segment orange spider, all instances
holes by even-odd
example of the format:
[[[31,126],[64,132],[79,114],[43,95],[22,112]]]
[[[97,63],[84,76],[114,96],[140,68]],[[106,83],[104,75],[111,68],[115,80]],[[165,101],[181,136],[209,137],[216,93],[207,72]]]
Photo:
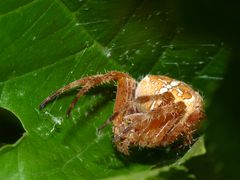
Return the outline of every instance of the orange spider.
[[[197,91],[194,91],[190,86],[185,83],[166,76],[154,75],[147,75],[138,83],[132,77],[125,73],[117,71],[110,71],[109,73],[85,77],[75,81],[61,88],[43,101],[40,105],[40,109],[44,108],[47,104],[61,94],[67,91],[80,86],[82,87],[79,91],[67,110],[67,114],[69,117],[71,111],[80,97],[86,93],[89,89],[98,85],[112,81],[118,81],[116,99],[112,116],[100,127],[100,129],[104,128],[107,124],[113,123],[114,142],[118,151],[119,151],[129,156],[129,147],[145,147],[152,148],[160,146],[165,146],[171,144],[182,136],[187,139],[190,145],[192,138],[192,134],[197,128],[198,123],[204,117],[203,100]]]

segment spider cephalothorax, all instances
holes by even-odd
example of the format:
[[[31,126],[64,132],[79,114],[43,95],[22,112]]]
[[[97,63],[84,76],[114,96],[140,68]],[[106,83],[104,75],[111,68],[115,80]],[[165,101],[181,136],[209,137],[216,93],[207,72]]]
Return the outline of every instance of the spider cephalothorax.
[[[114,142],[118,150],[128,156],[130,147],[147,147],[151,148],[155,147],[168,145],[174,142],[180,137],[184,137],[191,142],[192,134],[197,128],[198,123],[204,117],[203,106],[203,100],[197,91],[194,91],[190,86],[185,83],[166,76],[154,75],[147,75],[138,83],[130,76],[125,73],[117,71],[110,71],[109,73],[85,77],[71,83],[63,87],[48,97],[40,104],[40,108],[44,108],[47,103],[63,93],[73,88],[82,87],[77,94],[75,98],[68,108],[67,113],[69,115],[72,109],[80,97],[91,88],[98,85],[112,81],[118,81],[116,98],[113,115],[99,128],[101,129],[110,123],[113,123]]]

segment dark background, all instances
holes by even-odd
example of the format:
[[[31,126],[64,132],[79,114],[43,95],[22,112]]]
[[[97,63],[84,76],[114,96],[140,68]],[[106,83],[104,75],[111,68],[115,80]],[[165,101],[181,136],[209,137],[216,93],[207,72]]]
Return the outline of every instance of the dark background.
[[[240,74],[240,51],[239,47],[240,39],[239,32],[240,34],[240,3],[237,1],[219,1],[215,0],[209,1],[205,0],[201,1],[191,1],[186,0],[184,1],[178,2],[183,15],[182,20],[183,23],[194,31],[209,32],[213,34],[216,34],[226,42],[227,42],[232,51],[232,55],[224,82],[214,96],[214,99],[207,111],[208,120],[206,126],[206,138],[207,154],[203,156],[192,159],[187,163],[187,167],[196,175],[198,179],[240,179],[239,167],[240,157],[240,112],[239,108],[240,96],[239,92]]]

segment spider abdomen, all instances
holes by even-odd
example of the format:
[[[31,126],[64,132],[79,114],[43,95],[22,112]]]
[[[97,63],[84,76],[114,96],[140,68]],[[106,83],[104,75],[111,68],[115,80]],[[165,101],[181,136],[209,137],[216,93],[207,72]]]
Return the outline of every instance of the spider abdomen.
[[[193,90],[190,86],[185,83],[181,81],[176,80],[166,76],[154,75],[148,75],[145,77],[139,82],[135,92],[135,98],[137,98],[143,96],[149,96],[153,95],[162,94],[166,92],[168,92],[172,94],[175,100],[174,101],[175,103],[181,101],[185,103],[186,107],[187,114],[191,114],[195,111],[203,111],[203,100],[202,98],[197,91]],[[157,101],[152,101],[142,104],[137,105],[137,109],[141,112],[147,112],[156,108],[161,104],[161,100]]]

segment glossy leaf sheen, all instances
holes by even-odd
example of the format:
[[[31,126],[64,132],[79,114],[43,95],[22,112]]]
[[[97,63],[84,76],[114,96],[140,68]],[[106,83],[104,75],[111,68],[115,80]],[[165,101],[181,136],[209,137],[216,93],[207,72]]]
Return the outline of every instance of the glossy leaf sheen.
[[[212,95],[223,78],[226,64],[229,57],[229,52],[217,38],[200,32],[191,32],[181,25],[179,18],[180,12],[176,3],[165,1],[150,1],[128,0],[119,1],[105,0],[101,1],[93,0],[84,1],[70,0],[42,0],[8,1],[0,0],[0,102],[0,106],[13,112],[20,120],[26,132],[23,138],[13,146],[3,146],[0,150],[0,162],[1,166],[0,177],[4,179],[59,179],[126,178],[133,179],[159,176],[163,173],[173,168],[186,172],[183,163],[194,156],[205,153],[204,143],[201,137],[187,153],[171,161],[160,154],[156,156],[159,162],[146,163],[142,160],[134,161],[117,153],[111,141],[112,136],[110,127],[106,128],[100,136],[95,130],[111,115],[114,102],[114,89],[109,86],[100,87],[92,91],[82,98],[73,111],[71,118],[66,118],[66,110],[76,91],[71,92],[48,105],[44,110],[39,111],[38,107],[41,101],[57,89],[66,84],[87,75],[101,73],[111,70],[119,70],[128,72],[139,81],[147,73],[168,75],[191,84],[204,95],[207,105],[211,101]],[[158,163],[163,164],[152,169]]]

